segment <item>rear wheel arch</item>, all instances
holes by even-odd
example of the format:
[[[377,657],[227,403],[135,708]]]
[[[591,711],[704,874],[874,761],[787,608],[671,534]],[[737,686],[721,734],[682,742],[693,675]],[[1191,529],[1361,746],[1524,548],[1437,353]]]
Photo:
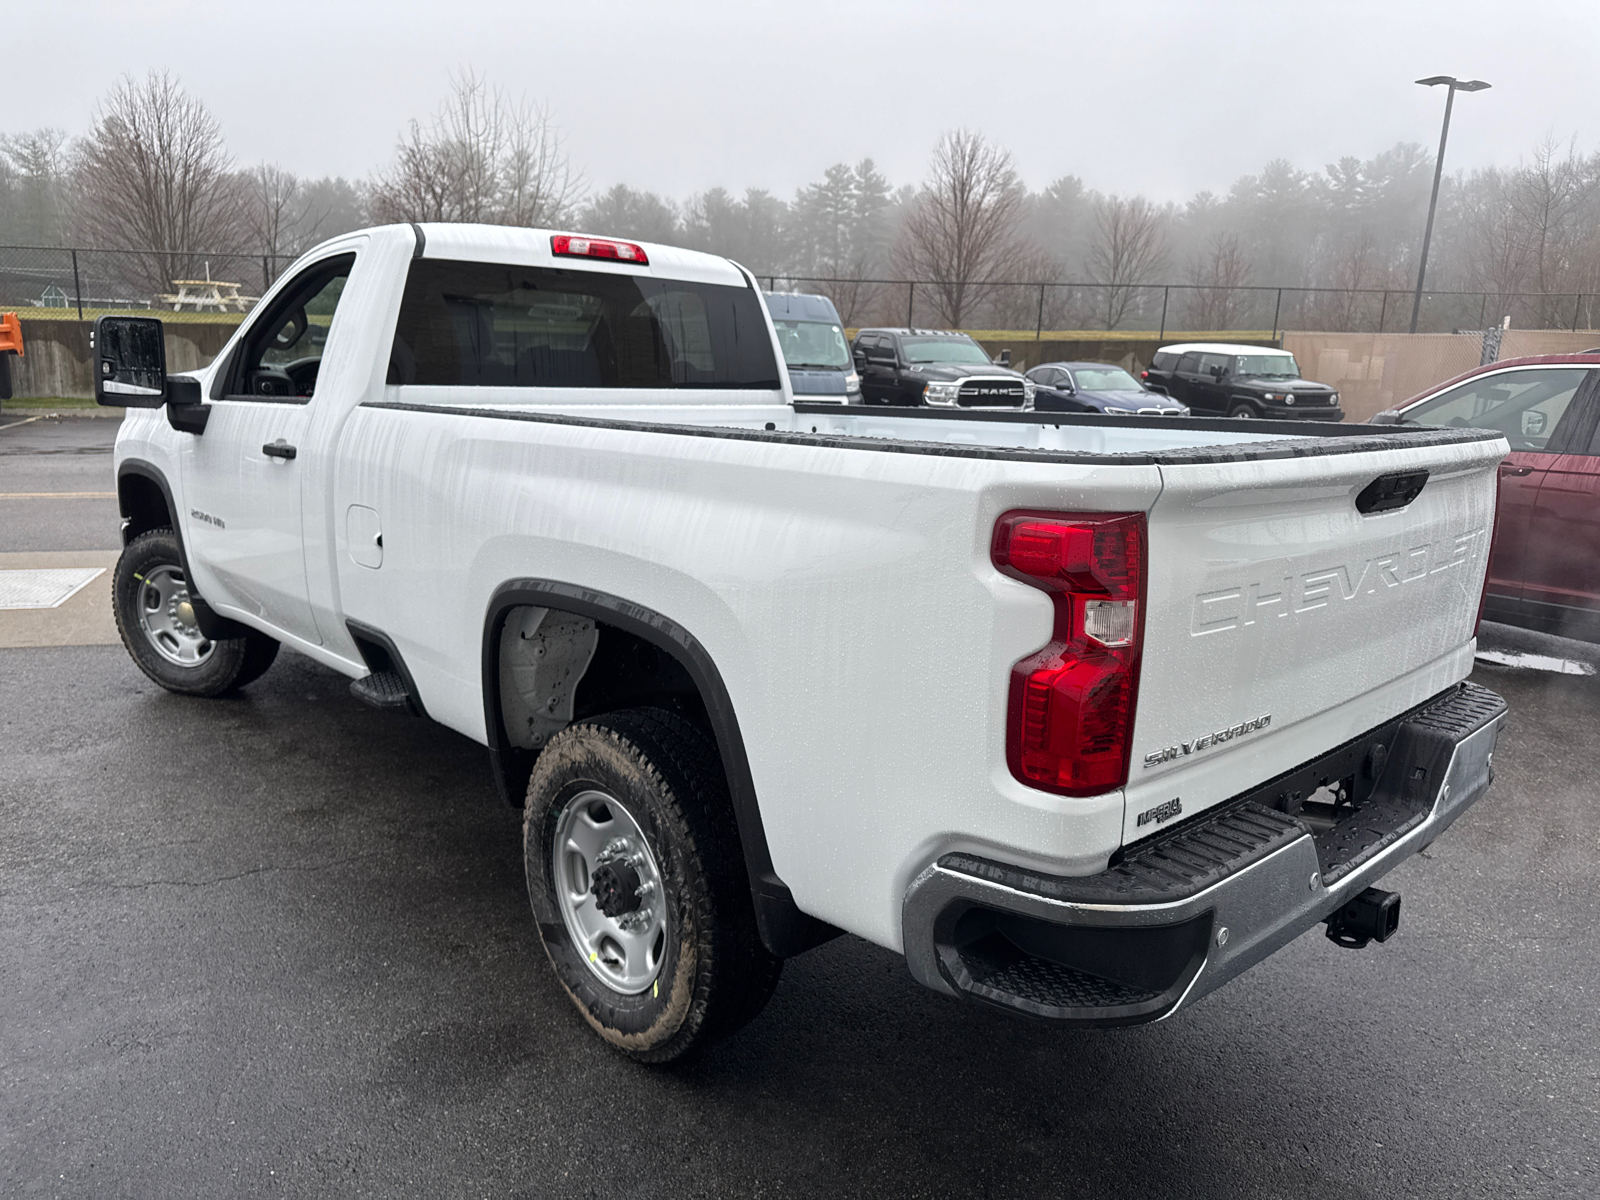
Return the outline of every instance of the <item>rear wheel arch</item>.
[[[680,693],[682,715],[703,726],[715,744],[725,774],[762,941],[771,952],[785,958],[829,939],[839,930],[800,911],[772,864],[749,764],[733,703],[711,656],[695,636],[672,619],[623,598],[557,581],[526,578],[504,582],[491,596],[483,625],[481,666],[486,738],[496,783],[503,798],[514,807],[522,804],[538,753],[511,746],[505,728],[500,689],[500,646],[508,615],[520,607],[541,607],[594,620],[618,647],[646,646],[670,659],[663,687],[693,686],[692,696]],[[644,698],[624,680],[587,679],[585,683],[595,695],[614,685],[618,708],[639,704]],[[605,669],[598,654],[590,669]],[[575,720],[599,714],[579,712]]]

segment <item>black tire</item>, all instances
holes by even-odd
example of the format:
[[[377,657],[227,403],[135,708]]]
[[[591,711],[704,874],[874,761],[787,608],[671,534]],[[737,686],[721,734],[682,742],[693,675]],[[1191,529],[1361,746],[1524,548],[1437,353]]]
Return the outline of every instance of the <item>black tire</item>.
[[[783,963],[764,948],[757,932],[748,881],[723,772],[714,744],[700,729],[661,709],[632,709],[610,714],[568,727],[544,746],[530,779],[524,818],[525,862],[530,901],[547,955],[564,989],[589,1025],[608,1043],[646,1064],[675,1061],[737,1030],[760,1013],[776,987]],[[666,934],[654,986],[632,995],[608,986],[588,965],[562,915],[553,849],[561,817],[574,798],[594,790],[621,806],[645,837],[662,880]]]
[[[1253,405],[1243,402],[1236,402],[1231,407],[1228,414],[1230,418],[1243,419],[1255,419],[1260,415]]]
[[[142,615],[147,603],[147,580],[159,573],[182,581],[183,565],[176,536],[171,528],[163,527],[140,534],[125,547],[115,567],[112,584],[114,616],[123,644],[136,664],[154,682],[174,693],[211,697],[224,695],[259,678],[271,665],[279,649],[278,641],[253,630],[244,636],[205,643],[203,660],[185,666],[163,655]]]

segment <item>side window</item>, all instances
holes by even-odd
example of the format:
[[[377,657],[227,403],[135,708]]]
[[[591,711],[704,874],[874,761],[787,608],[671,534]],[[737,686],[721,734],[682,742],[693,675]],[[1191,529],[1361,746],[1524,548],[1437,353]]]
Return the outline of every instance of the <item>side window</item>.
[[[1199,368],[1200,374],[1209,377],[1215,368],[1232,369],[1232,356],[1221,354],[1208,353],[1200,355]]]
[[[1190,374],[1198,373],[1200,355],[1194,351],[1182,355],[1177,364],[1176,370],[1183,373]]]
[[[412,262],[403,296],[387,375],[390,384],[534,388],[778,388],[778,368],[759,297],[747,288],[575,270],[422,259]]]
[[[355,260],[355,254],[344,254],[312,265],[295,278],[252,323],[229,365],[223,387],[224,398],[304,402],[313,396],[321,362],[342,293]]]
[[[1512,450],[1543,452],[1587,373],[1585,368],[1547,368],[1496,372],[1469,381],[1412,408],[1403,418],[1405,423],[1430,426],[1486,428],[1505,433]]]
[[[1176,356],[1166,353],[1158,352],[1153,355],[1151,366],[1154,369],[1162,371],[1168,371],[1172,369]]]

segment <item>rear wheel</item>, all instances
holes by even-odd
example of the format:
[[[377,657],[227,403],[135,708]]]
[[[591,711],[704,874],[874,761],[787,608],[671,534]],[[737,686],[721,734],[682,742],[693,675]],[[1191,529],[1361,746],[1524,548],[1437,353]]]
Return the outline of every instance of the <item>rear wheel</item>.
[[[670,1062],[736,1030],[758,1014],[775,988],[783,964],[760,943],[721,763],[709,738],[695,726],[664,710],[634,708],[568,727],[545,746],[530,778],[524,824],[525,865],[531,903],[548,957],[569,997],[592,1028],[609,1044],[646,1063]]]
[[[194,600],[173,530],[160,527],[137,536],[121,553],[113,575],[113,611],[121,639],[134,661],[146,675],[168,691],[210,697],[224,694],[255,680],[270,667],[280,646],[274,639],[253,630],[237,638],[211,640],[200,629],[195,615]]]

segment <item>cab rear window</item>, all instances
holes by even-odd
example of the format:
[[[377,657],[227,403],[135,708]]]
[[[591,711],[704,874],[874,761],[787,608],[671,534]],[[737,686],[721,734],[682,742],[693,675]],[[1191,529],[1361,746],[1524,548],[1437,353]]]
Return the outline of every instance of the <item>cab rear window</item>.
[[[569,269],[421,259],[411,263],[392,348],[387,381],[394,384],[489,387],[778,389],[780,377],[760,301],[753,289]]]

